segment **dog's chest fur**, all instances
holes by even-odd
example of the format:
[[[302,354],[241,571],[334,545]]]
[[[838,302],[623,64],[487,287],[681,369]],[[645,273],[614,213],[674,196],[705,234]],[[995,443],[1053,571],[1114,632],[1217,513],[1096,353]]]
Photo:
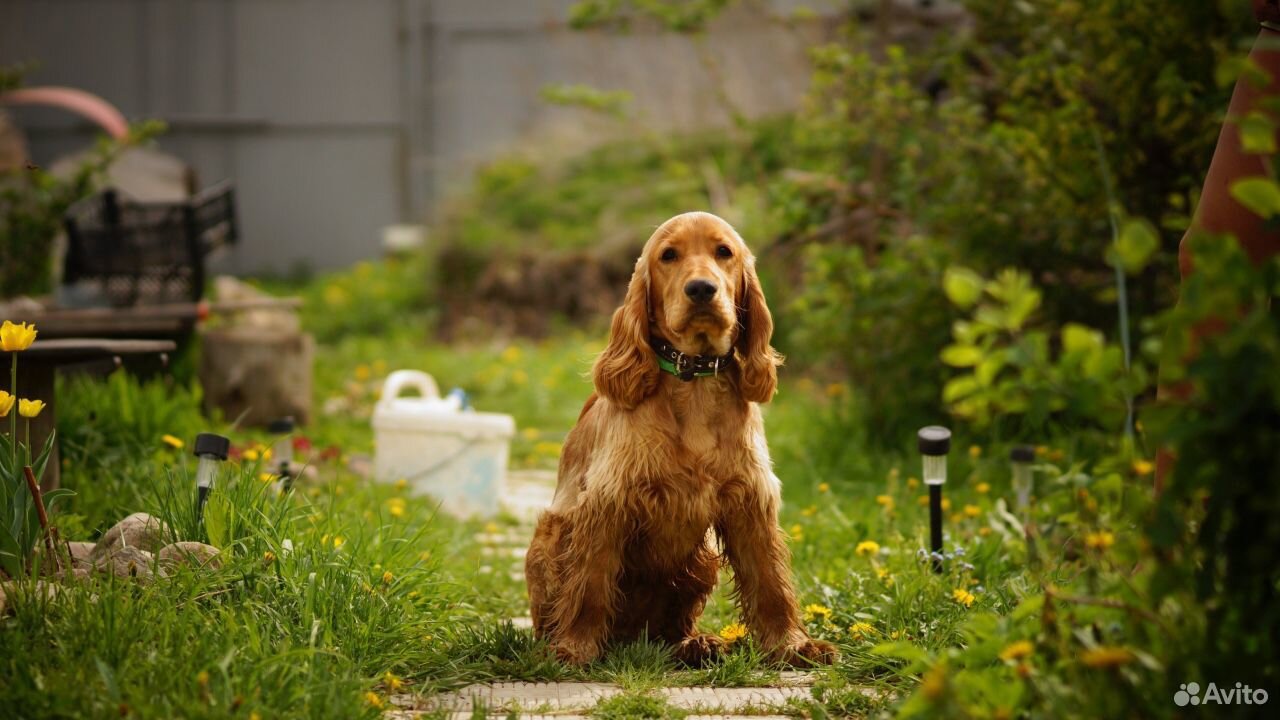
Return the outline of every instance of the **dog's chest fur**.
[[[743,456],[752,452],[748,427],[749,413],[745,403],[726,401],[727,381],[707,378],[687,383],[674,381],[660,391],[668,393],[669,416],[663,419],[670,427],[663,440],[673,446],[662,454],[670,459],[670,467],[649,477],[639,478],[631,488],[631,503],[637,523],[634,541],[628,549],[629,565],[657,571],[678,567],[702,545],[719,512],[719,498],[722,485],[733,478],[734,469],[743,467]]]

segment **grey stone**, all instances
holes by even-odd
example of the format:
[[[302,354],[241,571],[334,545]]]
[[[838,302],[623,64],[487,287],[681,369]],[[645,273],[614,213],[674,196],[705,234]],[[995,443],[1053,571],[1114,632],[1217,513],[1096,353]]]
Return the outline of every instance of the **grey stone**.
[[[186,541],[167,545],[159,550],[155,557],[162,569],[171,569],[181,565],[189,565],[193,567],[216,569],[222,566],[220,552],[216,547],[198,542]]]
[[[95,560],[94,567],[96,571],[111,573],[119,577],[136,579],[142,581],[149,581],[153,574],[153,557],[151,553],[132,546],[120,546],[115,548],[107,554]]]
[[[97,544],[91,542],[74,541],[65,543],[72,562],[72,567],[77,568],[92,568],[91,553]]]
[[[146,513],[135,513],[126,517],[107,531],[92,550],[90,558],[96,566],[100,559],[110,554],[118,547],[129,547],[150,553],[167,544],[170,533],[168,526],[158,519]]]

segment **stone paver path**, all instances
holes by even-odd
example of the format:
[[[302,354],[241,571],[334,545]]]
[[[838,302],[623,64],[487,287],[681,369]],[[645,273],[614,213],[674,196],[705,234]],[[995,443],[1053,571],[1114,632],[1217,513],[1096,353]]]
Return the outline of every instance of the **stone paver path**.
[[[396,709],[386,715],[397,720],[409,720],[431,712],[446,711],[457,717],[469,717],[473,707],[480,706],[500,715],[510,711],[526,711],[522,718],[554,717],[559,720],[582,716],[600,702],[625,692],[620,686],[604,683],[574,682],[550,683],[502,682],[490,684],[477,684],[434,696],[395,695],[390,698]],[[809,686],[814,682],[812,673],[784,672],[775,686],[728,688],[706,687],[668,687],[653,689],[652,694],[663,698],[673,707],[684,710],[726,713],[758,712],[783,706],[791,699],[805,700],[811,697]],[[696,715],[689,718],[735,717],[739,715]],[[781,716],[752,714],[755,719]]]

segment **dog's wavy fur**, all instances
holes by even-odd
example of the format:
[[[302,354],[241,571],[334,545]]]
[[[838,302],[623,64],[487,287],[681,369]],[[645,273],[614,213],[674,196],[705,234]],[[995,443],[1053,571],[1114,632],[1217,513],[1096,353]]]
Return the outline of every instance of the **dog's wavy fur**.
[[[833,662],[837,652],[831,644],[810,639],[803,629],[790,575],[790,555],[777,519],[781,488],[772,471],[758,403],[768,402],[775,392],[781,358],[770,345],[773,323],[747,246],[729,224],[708,212],[678,215],[657,228],[640,254],[622,306],[614,313],[608,345],[593,365],[594,389],[565,443],[554,502],[541,516],[525,562],[535,635],[546,639],[564,661],[582,664],[598,658],[611,643],[646,636],[673,644],[677,657],[688,663],[703,662],[723,647],[718,636],[699,633],[696,624],[725,560],[732,566],[737,599],[750,634],[776,659],[794,664]],[[717,375],[686,382],[660,370],[649,340],[656,333],[687,355],[735,353],[736,363]],[[710,281],[718,289],[710,301],[696,302],[684,290],[690,280]]]

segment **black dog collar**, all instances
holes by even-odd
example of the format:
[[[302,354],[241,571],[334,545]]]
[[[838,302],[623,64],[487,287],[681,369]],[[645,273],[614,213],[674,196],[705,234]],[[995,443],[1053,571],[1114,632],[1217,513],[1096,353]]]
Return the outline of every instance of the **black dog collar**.
[[[687,382],[699,377],[714,376],[732,366],[734,362],[734,354],[733,349],[723,356],[709,355],[701,355],[693,356],[685,355],[665,340],[660,338],[651,338],[651,347],[657,356],[659,368]]]

